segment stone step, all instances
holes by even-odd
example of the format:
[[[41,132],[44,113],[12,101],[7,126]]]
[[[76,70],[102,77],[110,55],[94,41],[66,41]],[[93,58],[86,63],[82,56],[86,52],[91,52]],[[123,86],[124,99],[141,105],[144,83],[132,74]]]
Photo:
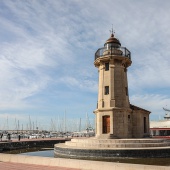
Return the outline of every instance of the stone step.
[[[94,144],[92,143],[97,144],[95,143],[102,144],[115,144],[124,143],[122,144],[131,143],[162,143],[167,142],[167,143],[169,142],[170,144],[170,140],[160,139],[98,139],[92,138],[94,139],[85,139],[87,140],[81,139],[71,139],[71,142],[81,143]]]
[[[80,147],[84,147],[82,148],[86,147],[99,148],[136,148],[151,147],[161,147],[170,146],[170,143],[169,142],[157,143],[114,143],[116,144],[112,143],[101,143],[103,144],[99,143],[85,143],[75,142],[69,141],[71,142],[66,142],[65,145],[67,146]]]

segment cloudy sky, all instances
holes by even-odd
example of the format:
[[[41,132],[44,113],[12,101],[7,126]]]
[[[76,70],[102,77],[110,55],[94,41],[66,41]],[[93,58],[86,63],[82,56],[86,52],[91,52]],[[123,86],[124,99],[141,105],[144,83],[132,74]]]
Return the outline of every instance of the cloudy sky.
[[[101,48],[105,42],[110,36],[109,30],[113,27],[116,36],[120,41],[123,46],[128,48],[132,54],[132,65],[128,70],[128,78],[130,98],[130,102],[133,104],[151,111],[150,120],[157,120],[162,118],[165,113],[161,107],[166,107],[170,109],[170,49],[170,1],[166,0],[162,1],[158,0],[145,0],[141,1],[135,0],[89,0],[0,0],[0,128],[17,128],[18,124],[24,128],[28,127],[30,122],[34,122],[34,125],[40,128],[54,128],[54,124],[65,119],[70,126],[77,127],[81,119],[82,122],[86,120],[87,114],[92,124],[94,118],[93,111],[96,107],[98,83],[98,70],[93,66],[94,58],[94,54],[98,48]]]

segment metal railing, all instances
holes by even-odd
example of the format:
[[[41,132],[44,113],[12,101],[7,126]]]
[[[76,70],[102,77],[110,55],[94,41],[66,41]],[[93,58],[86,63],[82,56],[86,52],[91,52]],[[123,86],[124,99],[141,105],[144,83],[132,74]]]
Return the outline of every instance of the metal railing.
[[[106,47],[102,47],[104,48],[100,48],[96,51],[95,56],[95,60],[100,57],[103,57],[107,55],[117,55],[125,57],[129,57],[127,58],[131,59],[131,52],[125,47],[118,47],[120,48],[112,47],[108,48]]]

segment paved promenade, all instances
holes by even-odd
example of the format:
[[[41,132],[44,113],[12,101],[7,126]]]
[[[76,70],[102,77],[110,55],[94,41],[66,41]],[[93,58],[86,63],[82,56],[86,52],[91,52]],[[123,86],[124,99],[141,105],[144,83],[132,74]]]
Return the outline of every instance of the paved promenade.
[[[170,166],[157,166],[143,165],[133,164],[119,163],[111,162],[91,161],[86,160],[70,159],[56,158],[44,157],[32,156],[13,154],[4,154],[0,153],[0,170],[170,170]]]
[[[18,163],[4,162],[0,162],[0,169],[3,170],[78,170],[80,169],[72,168],[67,168],[55,166],[56,167],[50,166],[46,166],[38,165],[28,164]]]

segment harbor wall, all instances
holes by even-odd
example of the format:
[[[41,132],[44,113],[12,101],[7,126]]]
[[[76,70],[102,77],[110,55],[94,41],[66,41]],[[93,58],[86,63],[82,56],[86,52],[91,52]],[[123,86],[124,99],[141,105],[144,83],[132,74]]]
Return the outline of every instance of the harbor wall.
[[[65,143],[63,142],[67,141],[71,139],[55,139],[49,138],[51,139],[46,139],[42,140],[44,139],[28,140],[15,141],[5,142],[0,142],[0,152],[8,151],[11,150],[22,149],[27,148],[42,147],[54,147],[54,144],[59,143]]]
[[[75,168],[83,170],[101,170],[105,169],[110,170],[151,170],[169,170],[170,168],[170,166],[157,166],[145,165],[133,164],[119,163],[109,162],[91,161],[83,160],[69,159],[57,158],[43,157],[33,156],[23,155],[5,154],[0,153],[0,161],[5,162],[21,163],[28,164],[40,165],[49,166],[54,166],[69,168]]]

